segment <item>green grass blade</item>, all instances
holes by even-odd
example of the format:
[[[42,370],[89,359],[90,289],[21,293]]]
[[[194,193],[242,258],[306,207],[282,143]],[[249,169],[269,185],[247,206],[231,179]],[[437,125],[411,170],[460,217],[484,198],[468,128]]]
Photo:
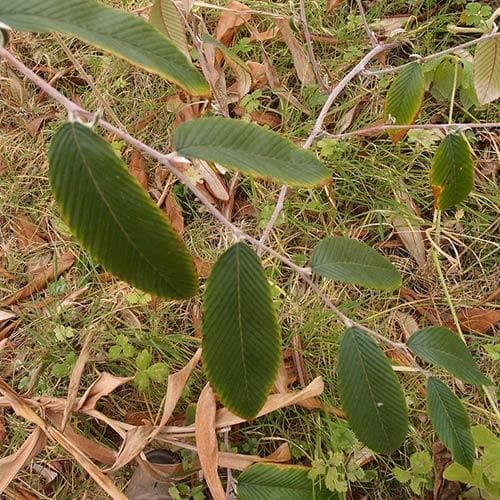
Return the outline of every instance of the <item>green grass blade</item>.
[[[434,377],[430,377],[427,384],[427,408],[430,420],[439,438],[450,450],[455,461],[465,467],[470,471],[473,465],[475,448],[472,436],[468,417],[460,401],[444,383]]]
[[[64,218],[75,236],[96,260],[116,276],[145,291],[158,296],[183,299],[193,296],[197,290],[197,280],[192,260],[184,244],[166,221],[161,212],[129,173],[123,163],[114,153],[111,146],[87,127],[77,123],[67,123],[58,130],[51,143],[49,153],[49,177],[53,193]]]
[[[268,178],[288,185],[309,187],[328,183],[331,177],[329,172],[316,158],[312,153],[299,148],[278,134],[257,125],[234,119],[216,118],[203,118],[186,122],[177,127],[174,134],[174,142],[176,151],[183,156],[217,162],[222,165],[252,176]]]
[[[382,255],[364,243],[356,240],[342,237],[326,237],[314,249],[311,260],[311,268],[314,273],[327,278],[375,289],[395,289],[401,285],[401,277],[394,265]]]
[[[443,327],[427,327],[416,332],[411,336],[407,343],[408,348],[418,356],[427,362],[441,367],[465,382],[480,385],[494,385],[480,371],[477,365],[462,340],[455,334],[449,330]]]
[[[237,486],[238,498],[242,500],[335,500],[339,498],[338,494],[315,485],[308,476],[309,468],[297,466],[284,466],[272,464],[254,464],[246,469],[239,477]]]
[[[203,360],[208,379],[226,407],[244,419],[255,417],[265,402],[276,377],[280,359],[281,346],[279,329],[272,301],[270,288],[259,258],[249,246],[243,243],[238,243],[229,248],[216,262],[207,283],[204,300],[203,331]]]
[[[434,195],[436,208],[443,210],[451,208],[464,200],[473,188],[473,179],[474,167],[469,144],[463,136],[459,134],[449,134],[441,143],[436,152],[433,159],[430,176],[431,184]]]
[[[209,95],[208,84],[198,71],[188,63],[185,57],[173,43],[151,25],[142,19],[122,11],[110,8],[94,0],[0,0],[0,21],[19,31],[44,32],[57,31],[73,35],[88,43],[121,57],[128,61],[179,85],[192,95]]]
[[[408,419],[405,399],[398,380],[388,360],[375,343],[368,335],[359,329],[353,327],[346,330],[343,336],[340,348],[337,372],[341,401],[352,429],[358,438],[367,446],[377,452],[390,453],[400,447],[404,440],[408,429]]]

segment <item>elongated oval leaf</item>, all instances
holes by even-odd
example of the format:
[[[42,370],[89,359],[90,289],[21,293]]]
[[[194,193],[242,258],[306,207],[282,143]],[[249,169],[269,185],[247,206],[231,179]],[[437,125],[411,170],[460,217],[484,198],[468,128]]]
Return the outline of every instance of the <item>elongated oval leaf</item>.
[[[254,418],[263,405],[276,377],[280,358],[280,334],[271,296],[270,288],[259,258],[249,246],[243,243],[238,243],[229,248],[218,260],[214,266],[207,282],[204,301],[202,355],[207,376],[212,386],[219,395],[223,404],[236,414],[246,419]]]
[[[414,123],[422,104],[424,95],[425,85],[425,80],[422,66],[416,62],[402,69],[400,73],[389,89],[386,99],[385,106],[385,111],[386,119],[391,120],[397,125],[410,125]],[[393,143],[397,143],[404,138],[407,132],[406,130],[394,130],[388,132]]]
[[[150,23],[167,36],[186,57],[189,62],[191,60],[188,43],[183,21],[178,9],[176,7],[173,0],[156,0],[151,9],[150,14]]]
[[[403,443],[408,427],[408,420],[405,399],[397,378],[388,360],[371,338],[360,329],[354,327],[346,330],[343,336],[339,353],[337,372],[341,401],[349,422],[355,434],[362,442],[375,451],[389,453],[397,449]]]
[[[174,134],[174,142],[176,151],[181,155],[215,162],[246,174],[259,177],[271,178],[282,183],[297,186],[310,186],[324,184],[330,181],[330,173],[316,158],[312,153],[299,148],[278,134],[254,124],[244,122],[240,120],[220,118],[202,118],[186,122],[177,127]]]
[[[23,31],[42,32],[57,31],[73,35],[88,43],[113,53],[147,70],[174,82],[193,95],[209,95],[208,84],[197,70],[187,62],[185,57],[171,41],[143,19],[106,6],[94,0],[0,0],[0,20],[15,29]]]
[[[76,237],[95,259],[113,274],[139,288],[155,295],[174,298],[188,298],[197,292],[197,280],[192,260],[185,246],[166,221],[161,212],[129,173],[123,163],[114,153],[111,146],[87,127],[77,123],[67,123],[58,130],[51,143],[49,153],[49,178],[54,195],[64,218]]]
[[[308,475],[310,469],[305,467],[293,466],[285,466],[261,463],[250,466],[239,476],[237,486],[238,498],[242,500],[335,500],[339,498],[337,494],[315,485]]]
[[[461,75],[462,69],[461,64],[446,58],[437,66],[437,67],[434,73],[431,90],[431,93],[436,100],[441,101],[451,101],[453,93],[453,89],[458,87],[459,82],[461,81]],[[457,72],[457,84],[455,87],[455,72]]]
[[[434,195],[436,208],[443,210],[451,208],[465,199],[472,189],[473,185],[473,172],[474,168],[469,144],[461,134],[448,134],[444,139],[438,148],[433,159],[430,176],[431,184]]]
[[[474,84],[478,100],[482,104],[486,104],[500,98],[500,37],[496,37],[482,42],[477,45],[474,60]]]
[[[379,253],[364,243],[356,240],[342,237],[326,237],[314,249],[311,260],[311,267],[313,272],[327,278],[376,289],[393,289],[401,286],[401,278],[399,273],[392,263]]]
[[[454,460],[471,471],[473,463],[475,450],[468,417],[460,401],[444,383],[433,377],[429,377],[427,385],[427,408],[430,420],[439,438],[449,449],[453,456]]]
[[[465,382],[481,385],[494,385],[480,371],[464,343],[458,336],[449,330],[443,327],[428,327],[415,332],[408,341],[407,345],[414,353],[425,361],[441,367],[447,370],[451,373]]]

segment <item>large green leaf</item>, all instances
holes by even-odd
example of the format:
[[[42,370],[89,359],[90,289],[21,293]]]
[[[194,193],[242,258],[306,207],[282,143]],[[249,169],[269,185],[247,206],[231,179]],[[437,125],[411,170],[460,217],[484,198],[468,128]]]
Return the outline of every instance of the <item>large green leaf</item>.
[[[329,491],[314,484],[308,476],[310,469],[305,467],[293,466],[284,466],[272,464],[265,464],[261,463],[250,466],[239,476],[237,486],[238,497],[242,500],[334,500],[339,498],[337,494]]]
[[[422,104],[424,95],[425,85],[425,80],[422,67],[419,63],[414,62],[401,70],[400,74],[392,84],[387,95],[385,105],[385,111],[386,119],[391,121],[397,125],[410,125],[414,123]],[[407,132],[406,130],[394,130],[388,132],[393,143],[397,143],[404,138]]]
[[[229,168],[254,176],[270,178],[283,183],[295,186],[310,186],[324,184],[330,181],[330,173],[316,158],[312,153],[299,148],[278,134],[257,125],[239,120],[220,118],[202,118],[186,122],[177,127],[174,134],[175,151],[184,156],[217,162]]]
[[[446,385],[438,379],[430,377],[427,384],[427,407],[429,416],[432,424],[439,438],[450,450],[453,456],[454,460],[471,471],[473,465],[475,448],[471,433],[469,419],[460,401]]]
[[[431,168],[430,176],[431,184],[434,195],[436,208],[443,210],[451,208],[465,199],[472,189],[474,168],[469,144],[462,135],[453,133],[446,136],[438,148],[434,156]]]
[[[343,237],[326,237],[314,249],[311,260],[311,267],[313,272],[327,278],[376,289],[393,289],[401,286],[401,277],[396,268],[382,255],[364,243],[359,241]]]
[[[443,327],[427,327],[414,333],[407,342],[407,346],[418,356],[427,362],[440,366],[465,382],[481,385],[492,385],[492,382],[487,379],[480,371],[464,343],[458,336],[449,330]]]
[[[156,0],[153,5],[150,12],[150,23],[167,36],[186,57],[189,62],[191,60],[188,43],[183,21],[179,11],[176,7],[173,0]]]
[[[143,19],[106,6],[94,0],[0,0],[0,20],[14,29],[23,31],[42,32],[57,31],[73,35],[88,43],[113,53],[149,71],[159,75],[177,84],[193,95],[209,95],[208,84],[197,70],[187,62],[185,57],[170,40]]]
[[[397,378],[388,360],[371,338],[360,329],[354,327],[346,330],[343,336],[339,353],[337,372],[341,402],[353,431],[362,442],[375,451],[390,453],[400,447],[404,440],[408,427],[408,420],[405,399]]]
[[[270,287],[263,270],[260,260],[252,249],[244,243],[238,243],[229,248],[218,260],[214,266],[207,282],[204,301],[202,352],[204,365],[209,381],[220,397],[223,404],[236,414],[246,419],[255,417],[265,402],[276,377],[280,358],[280,338],[279,329],[272,301]]]
[[[461,78],[462,67],[460,62],[454,61],[453,62],[448,58],[444,58],[437,67],[434,73],[431,90],[431,94],[439,101],[451,101],[454,87],[457,88]],[[457,86],[454,85],[455,76],[455,72],[457,72]]]
[[[184,244],[166,221],[162,213],[128,172],[124,164],[114,153],[110,145],[85,126],[77,123],[67,123],[58,130],[51,143],[49,153],[49,177],[54,195],[64,218],[76,237],[95,259],[113,274],[137,287],[155,295],[174,298],[188,298],[197,292],[197,280],[192,260]]]
[[[496,37],[482,42],[477,45],[474,60],[474,83],[478,100],[482,105],[494,101],[500,97],[500,37]]]

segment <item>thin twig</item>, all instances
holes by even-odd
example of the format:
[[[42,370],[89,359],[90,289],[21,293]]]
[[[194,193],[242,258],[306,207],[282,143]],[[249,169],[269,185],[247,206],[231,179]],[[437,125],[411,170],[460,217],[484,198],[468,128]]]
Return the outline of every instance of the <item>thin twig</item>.
[[[500,33],[490,33],[474,40],[469,41],[448,49],[423,57],[419,56],[416,56],[417,62],[424,63],[448,54],[452,54],[462,49],[475,45],[484,41],[498,37]],[[412,64],[412,62],[409,62],[396,67],[382,69],[380,70],[364,70],[363,73],[365,75],[379,75],[395,73]]]
[[[364,26],[366,32],[369,40],[373,48],[374,48],[379,45],[379,42],[375,34],[371,28],[370,28],[367,20],[366,15],[362,1],[363,0],[356,0],[357,2],[358,7]]]
[[[430,130],[434,129],[453,130],[479,129],[482,128],[487,129],[500,127],[500,122],[487,122],[483,123],[453,123],[445,124],[397,125],[383,124],[343,133],[339,134],[332,134],[324,131],[321,136],[336,139],[344,139],[357,136],[361,136],[381,131],[392,130],[404,130],[417,129]]]
[[[102,128],[113,134],[118,138],[128,143],[157,161],[163,165],[183,183],[199,200],[210,214],[231,232],[236,238],[247,241],[257,248],[263,248],[265,252],[278,260],[301,277],[319,297],[323,302],[340,320],[347,327],[358,327],[374,338],[388,345],[397,350],[407,357],[422,374],[427,375],[426,371],[416,365],[404,344],[395,342],[372,330],[354,321],[344,314],[331,300],[328,296],[324,294],[310,276],[311,270],[298,266],[292,261],[244,232],[229,221],[224,216],[194,184],[187,176],[176,167],[172,159],[175,155],[166,155],[154,149],[127,133],[101,119],[97,122]],[[4,59],[13,67],[44,91],[57,102],[64,106],[70,115],[77,116],[90,120],[96,118],[94,114],[87,111],[67,98],[27,67],[5,48],[0,48],[0,59]],[[383,50],[382,45],[377,51],[373,50],[370,52],[375,54]],[[320,121],[318,126],[314,128],[319,130],[321,126]]]
[[[304,37],[306,44],[309,57],[315,77],[323,93],[327,94],[329,91],[329,89],[322,77],[320,67],[314,52],[311,36],[308,25],[305,9],[305,0],[300,0],[300,18],[302,26]]]
[[[346,74],[342,80],[333,88],[320,112],[313,128],[303,147],[304,149],[308,149],[312,145],[316,138],[321,132],[325,120],[335,100],[338,96],[345,88],[350,81],[362,71],[371,59],[383,51],[397,46],[397,44],[387,44],[389,45],[380,44],[375,47],[366,54],[350,72]],[[266,242],[271,232],[273,227],[277,220],[283,207],[288,190],[288,186],[283,185],[280,192],[277,202],[272,215],[262,234],[260,241],[262,245]]]

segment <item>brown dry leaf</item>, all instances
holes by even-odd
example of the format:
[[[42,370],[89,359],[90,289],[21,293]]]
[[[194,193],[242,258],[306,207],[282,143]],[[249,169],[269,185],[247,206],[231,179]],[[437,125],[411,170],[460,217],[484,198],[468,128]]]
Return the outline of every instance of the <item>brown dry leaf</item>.
[[[87,336],[83,345],[80,353],[72,371],[68,387],[68,393],[62,419],[61,428],[64,432],[67,423],[77,399],[78,391],[85,366],[90,356],[91,346],[94,336],[94,332],[90,332]]]
[[[142,425],[144,426],[135,427],[127,432],[125,437],[119,450],[114,463],[111,467],[106,470],[107,473],[111,473],[115,472],[127,464],[135,458],[142,452],[149,441],[149,437],[153,429],[153,425]]]
[[[338,8],[343,2],[345,0],[328,0],[326,8],[326,12],[327,14],[331,13],[334,9]]]
[[[164,207],[164,211],[174,230],[181,236],[184,232],[185,226],[184,222],[184,218],[181,210],[177,202],[173,197],[172,193],[169,193],[165,201]]]
[[[0,308],[0,323],[1,323],[8,320],[13,319],[17,317],[17,314],[13,312],[9,311],[1,310]]]
[[[373,30],[379,34],[386,37],[390,37],[404,31],[404,27],[408,21],[412,18],[412,16],[400,15],[379,19],[375,22],[369,25]]]
[[[26,124],[26,128],[30,135],[34,138],[38,135],[41,127],[45,121],[52,119],[56,116],[56,111],[51,112],[41,116],[36,117],[28,122]]]
[[[403,336],[404,341],[407,342],[411,335],[417,331],[419,327],[417,320],[411,315],[400,311],[396,311],[395,315],[396,319],[400,326],[402,330]]]
[[[223,11],[219,19],[216,29],[215,38],[228,47],[230,45],[238,28],[240,27],[250,20],[251,16],[249,7],[235,0],[226,5],[227,10]]]
[[[345,132],[351,125],[353,121],[359,113],[363,105],[363,101],[359,101],[344,114],[337,124],[336,133],[341,134]]]
[[[0,414],[0,447],[7,439],[7,434],[5,424],[5,420],[3,412],[1,409]]]
[[[253,61],[247,61],[246,64],[252,78],[252,83],[251,90],[260,89],[270,84],[269,83],[266,73],[266,70],[264,64]]]
[[[97,380],[89,387],[76,406],[74,411],[80,411],[84,412],[95,409],[97,402],[103,397],[107,396],[120,386],[132,380],[134,377],[117,377],[106,372],[102,372],[99,376]]]
[[[291,53],[296,71],[299,79],[304,85],[314,85],[315,81],[314,72],[306,54],[303,48],[303,44],[296,39],[288,23],[288,20],[284,18],[278,18],[274,20],[281,33],[281,37],[288,47]]]
[[[184,102],[179,95],[173,95],[166,98],[166,106],[168,111],[176,114],[175,124],[178,125],[183,122],[191,120],[200,116],[201,112],[201,108],[199,103],[192,103]]]
[[[47,243],[47,238],[42,233],[39,227],[34,224],[29,216],[22,214],[18,214],[12,221],[17,243],[20,250],[25,251],[31,250]]]
[[[218,456],[219,454],[215,424],[216,410],[215,396],[212,389],[207,383],[200,395],[197,406],[195,421],[195,432],[198,455],[205,480],[214,500],[225,500],[225,492],[218,474]]]
[[[433,495],[434,500],[453,500],[457,499],[462,491],[462,487],[459,482],[449,481],[443,478],[443,472],[452,461],[451,453],[448,450],[441,442],[437,441],[432,445],[432,455],[434,466],[435,476],[434,480]]]
[[[260,125],[266,125],[273,129],[278,129],[281,125],[281,119],[279,115],[275,113],[267,112],[252,111],[249,116],[251,121]],[[245,110],[237,105],[234,110],[235,114],[239,116],[243,116],[247,114]]]
[[[283,443],[272,453],[266,457],[262,457],[254,455],[247,455],[225,452],[219,452],[219,459],[218,463],[220,468],[228,468],[242,471],[254,463],[285,463],[290,461],[292,457],[288,443]]]
[[[255,29],[250,31],[253,31],[249,40],[250,43],[258,41],[263,42],[261,41],[266,41],[275,39],[278,35],[280,30],[276,27],[271,28],[271,29],[261,32]]]
[[[4,268],[0,266],[0,276],[7,280],[11,280],[15,279],[15,275],[9,272]]]
[[[131,156],[130,162],[128,166],[129,173],[136,179],[138,183],[142,186],[144,190],[148,191],[148,177],[146,172],[145,163],[144,159],[142,155],[138,150],[134,150]]]
[[[212,264],[209,262],[195,256],[193,258],[196,270],[197,273],[199,277],[203,278],[207,278],[210,274],[212,268]]]
[[[224,181],[222,177],[214,171],[206,161],[197,159],[193,159],[192,162],[194,167],[201,177],[205,183],[210,192],[218,199],[222,201],[229,201],[229,195]]]
[[[54,262],[40,271],[30,283],[8,298],[0,302],[6,305],[12,305],[28,297],[45,288],[48,282],[52,281],[68,270],[72,267],[76,259],[75,255],[71,251],[67,251],[58,257]]]
[[[500,322],[500,310],[481,308],[472,308],[468,309],[463,309],[458,312],[458,317],[461,327],[465,330],[474,333],[486,334],[486,333]],[[446,320],[445,325],[446,326],[451,329],[456,330],[454,323],[452,318]]]
[[[46,441],[46,437],[43,431],[38,426],[20,447],[18,450],[11,455],[4,458],[0,459],[0,493],[3,493],[12,480],[16,477],[20,470],[26,465],[45,447]]]

